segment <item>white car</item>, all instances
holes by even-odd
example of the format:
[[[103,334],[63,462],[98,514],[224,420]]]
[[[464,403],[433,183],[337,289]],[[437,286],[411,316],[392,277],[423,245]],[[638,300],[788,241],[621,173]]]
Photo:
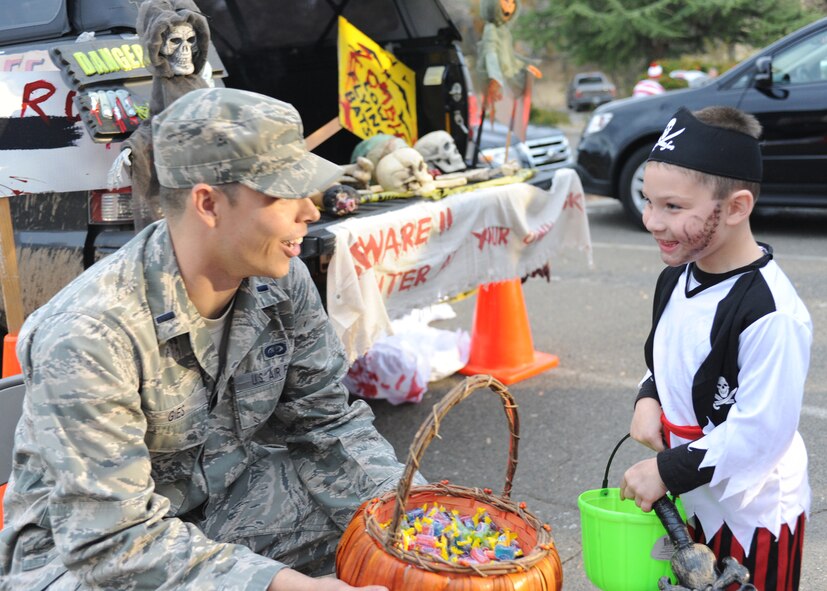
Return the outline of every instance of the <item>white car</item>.
[[[690,88],[695,88],[704,85],[711,77],[705,72],[698,70],[672,70],[669,75],[672,79],[682,79],[686,80]]]

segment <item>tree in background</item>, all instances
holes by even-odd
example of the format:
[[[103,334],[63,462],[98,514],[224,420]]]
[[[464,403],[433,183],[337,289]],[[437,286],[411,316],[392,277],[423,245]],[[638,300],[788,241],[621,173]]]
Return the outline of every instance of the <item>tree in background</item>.
[[[810,7],[805,8],[800,0],[536,0],[527,3],[517,26],[520,37],[533,45],[535,49],[555,48],[578,64],[596,64],[610,72],[626,87],[630,87],[651,61],[691,53],[701,52],[711,47],[724,46],[733,47],[737,44],[762,46],[821,16]]]

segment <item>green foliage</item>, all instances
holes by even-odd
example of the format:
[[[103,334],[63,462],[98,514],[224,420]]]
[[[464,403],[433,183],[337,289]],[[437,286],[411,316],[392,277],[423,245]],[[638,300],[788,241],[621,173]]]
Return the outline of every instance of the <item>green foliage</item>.
[[[516,24],[515,36],[531,44],[535,50],[552,48],[580,64],[597,64],[605,70],[618,73],[629,81],[652,60],[679,56],[686,53],[699,53],[710,43],[764,45],[822,15],[803,8],[799,0],[546,0],[538,3],[536,11],[524,10]]]
[[[558,126],[562,124],[568,124],[571,122],[568,112],[564,111],[550,110],[541,109],[531,106],[529,120],[531,123],[539,125]]]

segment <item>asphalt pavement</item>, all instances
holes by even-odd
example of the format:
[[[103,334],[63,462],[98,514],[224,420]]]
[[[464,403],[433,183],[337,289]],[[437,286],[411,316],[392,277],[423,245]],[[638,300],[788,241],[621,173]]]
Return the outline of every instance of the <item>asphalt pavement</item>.
[[[625,219],[618,201],[589,197],[587,205],[595,264],[590,267],[583,252],[564,252],[552,262],[552,280],[533,279],[524,284],[525,302],[531,325],[535,349],[560,356],[559,367],[508,387],[517,400],[521,424],[519,459],[512,499],[526,502],[529,510],[550,524],[563,565],[565,591],[590,591],[597,589],[588,581],[583,566],[578,496],[585,491],[600,487],[609,454],[618,440],[627,433],[638,382],[645,370],[641,348],[650,328],[652,290],[662,264],[649,235],[633,228]],[[827,212],[781,213],[757,216],[753,224],[758,238],[775,246],[776,258],[796,284],[814,320],[815,339],[800,428],[809,450],[813,505],[805,542],[802,591],[827,590],[827,518],[827,458],[819,455],[827,446],[824,428],[827,417],[827,298]],[[508,451],[508,429],[498,397],[483,389],[450,411],[421,461],[421,471],[430,480],[448,479],[458,484],[502,490]],[[415,433],[436,402],[465,377],[457,375],[431,384],[421,403],[394,407],[383,401],[371,401],[379,430],[391,441],[401,458],[406,458]],[[652,453],[630,440],[619,450],[610,474],[610,486],[617,486],[625,468]],[[441,328],[471,330],[475,297],[452,304],[458,317],[433,324]],[[656,581],[640,589],[656,589]]]

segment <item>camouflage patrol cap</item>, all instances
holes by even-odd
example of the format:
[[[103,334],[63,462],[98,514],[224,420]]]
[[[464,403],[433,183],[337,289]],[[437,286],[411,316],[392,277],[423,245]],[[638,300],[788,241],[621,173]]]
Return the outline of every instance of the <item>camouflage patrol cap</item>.
[[[308,151],[303,138],[303,127],[299,114],[292,105],[267,96],[243,90],[224,88],[208,88],[189,91],[152,119],[152,129],[155,167],[160,185],[171,188],[189,188],[200,182],[216,185],[237,182],[276,198],[303,198],[316,191],[322,190],[344,173],[340,167]]]

